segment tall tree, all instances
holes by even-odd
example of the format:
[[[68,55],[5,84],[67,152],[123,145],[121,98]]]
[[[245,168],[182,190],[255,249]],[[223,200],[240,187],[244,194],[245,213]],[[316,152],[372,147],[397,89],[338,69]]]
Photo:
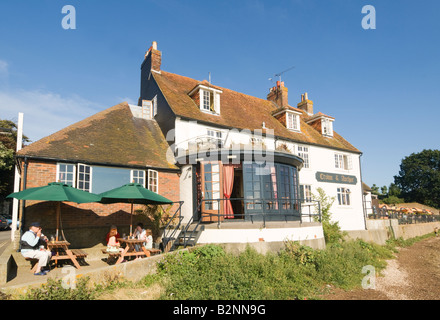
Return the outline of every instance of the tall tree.
[[[419,153],[413,153],[402,160],[400,167],[399,175],[394,176],[394,181],[397,187],[399,187],[401,191],[401,196],[403,196],[407,202],[417,202],[440,209],[440,150],[424,150]]]
[[[13,191],[14,167],[14,157],[16,148],[17,132],[17,128],[16,124],[12,121],[8,120],[0,120],[0,200],[2,200],[9,194]],[[23,136],[23,142],[27,142],[30,140],[25,136]]]

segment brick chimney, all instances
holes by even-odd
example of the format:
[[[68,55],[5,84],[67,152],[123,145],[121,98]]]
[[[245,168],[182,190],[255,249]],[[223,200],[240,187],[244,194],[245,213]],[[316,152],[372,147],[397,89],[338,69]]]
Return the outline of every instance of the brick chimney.
[[[307,92],[301,95],[301,102],[297,104],[297,106],[298,108],[303,110],[309,115],[313,115],[313,101],[309,100],[308,98],[308,94]]]
[[[276,86],[271,88],[269,93],[267,96],[267,100],[271,101],[275,103],[280,107],[287,107],[288,105],[288,91],[287,87],[284,86],[284,82],[278,81],[277,80],[276,85]]]
[[[151,77],[151,73],[154,72],[160,73],[161,61],[161,51],[157,50],[157,42],[153,41],[151,46],[145,54],[144,60],[141,66],[141,77],[140,96],[137,104],[141,107],[143,99],[150,100],[153,98],[148,96],[147,97],[148,86],[150,82]]]
[[[156,71],[160,71],[161,63],[161,51],[157,50],[157,42],[153,41],[151,46],[148,50],[145,55],[145,58],[141,68],[145,68],[149,71],[152,70]]]

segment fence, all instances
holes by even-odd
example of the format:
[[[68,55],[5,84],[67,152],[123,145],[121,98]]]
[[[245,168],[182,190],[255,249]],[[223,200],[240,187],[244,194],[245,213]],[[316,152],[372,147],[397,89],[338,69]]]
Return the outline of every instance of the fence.
[[[224,207],[226,201],[230,202],[234,209],[234,204],[239,203],[243,209],[242,213],[238,213],[234,212],[233,217],[235,219],[249,220],[251,222],[258,221],[262,221],[265,228],[266,221],[287,221],[291,219],[298,220],[301,222],[309,222],[316,221],[321,222],[321,210],[319,201],[312,200],[307,203],[302,199],[282,199],[242,198],[225,198],[221,199],[203,199],[200,201],[198,211],[203,203],[211,208],[211,212],[205,212],[201,213],[201,220],[206,219],[217,222],[220,227],[223,219],[228,220],[220,208]]]
[[[373,214],[369,214],[368,217],[370,219],[394,219],[398,220],[398,224],[412,224],[421,223],[436,222],[440,222],[440,215],[422,214],[415,214],[413,213],[389,210],[385,208],[381,208],[373,207]]]

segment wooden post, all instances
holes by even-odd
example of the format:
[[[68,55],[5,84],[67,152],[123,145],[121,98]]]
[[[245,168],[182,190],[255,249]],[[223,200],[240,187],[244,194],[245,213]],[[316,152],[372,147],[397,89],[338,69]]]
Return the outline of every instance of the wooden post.
[[[130,238],[132,235],[132,222],[133,218],[132,220],[133,216],[133,202],[131,202],[131,214],[130,221],[131,219],[130,226]]]
[[[59,234],[60,218],[60,206],[61,202],[59,201],[57,201],[56,214],[56,241],[60,240],[59,239]]]
[[[16,229],[17,231],[18,212],[19,200],[15,198],[13,200],[12,218],[11,231],[11,240],[14,244]],[[23,131],[23,113],[19,112],[18,116],[17,133],[16,150],[17,152],[22,149]],[[14,192],[19,192],[20,186],[20,174],[17,165],[15,165],[14,188]]]

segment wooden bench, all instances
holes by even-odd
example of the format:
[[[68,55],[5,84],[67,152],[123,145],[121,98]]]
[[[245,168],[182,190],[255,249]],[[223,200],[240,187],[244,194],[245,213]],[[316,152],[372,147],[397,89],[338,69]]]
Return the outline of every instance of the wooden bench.
[[[36,270],[38,266],[39,259],[33,258],[26,258],[25,256],[25,260],[27,261],[31,261],[31,273],[35,273]]]
[[[102,253],[110,255],[108,256],[111,257],[118,257],[120,256],[120,252],[108,252],[107,249],[102,249]]]
[[[76,257],[77,258],[86,258],[88,254],[84,251],[80,249],[71,249],[71,251]]]
[[[147,249],[148,252],[149,250],[152,255],[156,254],[160,254],[162,251],[160,249],[156,249],[155,248],[151,249]]]

